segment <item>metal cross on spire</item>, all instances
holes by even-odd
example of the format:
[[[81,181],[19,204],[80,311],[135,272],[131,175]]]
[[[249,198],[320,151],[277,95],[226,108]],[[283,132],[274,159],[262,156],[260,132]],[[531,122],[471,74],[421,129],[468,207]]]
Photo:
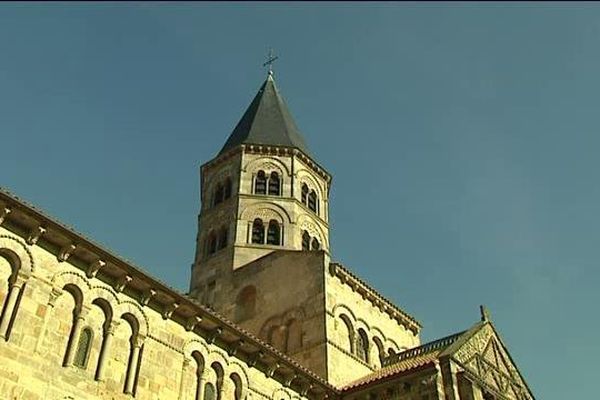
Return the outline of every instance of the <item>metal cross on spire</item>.
[[[268,74],[271,75],[273,74],[272,68],[272,64],[278,59],[278,56],[275,56],[273,52],[273,51],[272,47],[269,51],[269,54],[266,62],[264,64],[263,62],[263,67],[267,66],[268,64]]]

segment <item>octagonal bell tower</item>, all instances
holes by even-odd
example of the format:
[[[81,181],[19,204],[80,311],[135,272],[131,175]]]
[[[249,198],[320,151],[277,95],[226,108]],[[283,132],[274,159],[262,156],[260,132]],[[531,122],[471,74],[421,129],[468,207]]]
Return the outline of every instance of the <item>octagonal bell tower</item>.
[[[228,299],[219,299],[221,286],[233,272],[260,258],[281,250],[329,252],[328,199],[332,177],[311,157],[305,142],[276,86],[273,76],[271,71],[217,156],[201,166],[201,206],[195,258],[189,293],[205,304],[219,308],[218,304]]]

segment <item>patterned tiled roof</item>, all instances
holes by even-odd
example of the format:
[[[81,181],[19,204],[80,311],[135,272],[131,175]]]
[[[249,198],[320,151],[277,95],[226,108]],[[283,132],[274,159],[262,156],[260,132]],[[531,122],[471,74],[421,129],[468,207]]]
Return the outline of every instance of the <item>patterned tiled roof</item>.
[[[378,381],[426,366],[433,363],[445,349],[458,340],[466,331],[463,331],[419,346],[388,357],[383,362],[384,367],[349,384],[342,388],[342,391],[349,391],[364,386],[373,382]]]

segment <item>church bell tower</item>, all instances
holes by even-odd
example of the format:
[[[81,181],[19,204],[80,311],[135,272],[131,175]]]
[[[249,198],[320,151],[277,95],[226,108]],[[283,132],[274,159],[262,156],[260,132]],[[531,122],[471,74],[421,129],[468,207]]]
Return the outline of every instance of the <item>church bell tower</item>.
[[[195,259],[192,269],[190,294],[205,304],[215,306],[227,299],[219,299],[222,286],[233,272],[258,259],[277,251],[329,251],[328,201],[331,177],[311,156],[304,139],[276,85],[270,70],[268,76],[216,157],[201,166],[201,205]]]

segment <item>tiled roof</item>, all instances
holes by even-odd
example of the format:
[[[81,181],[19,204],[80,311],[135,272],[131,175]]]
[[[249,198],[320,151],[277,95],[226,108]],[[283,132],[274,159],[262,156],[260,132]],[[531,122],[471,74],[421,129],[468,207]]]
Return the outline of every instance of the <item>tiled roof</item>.
[[[383,361],[384,367],[349,384],[342,388],[342,391],[349,391],[365,385],[420,368],[433,363],[437,360],[440,353],[461,337],[466,332],[463,331],[422,345],[391,356],[387,358]]]
[[[296,148],[309,155],[308,149],[304,140],[296,125],[283,97],[279,94],[272,75],[269,75],[229,137],[219,154],[223,153],[241,144],[270,145]]]

